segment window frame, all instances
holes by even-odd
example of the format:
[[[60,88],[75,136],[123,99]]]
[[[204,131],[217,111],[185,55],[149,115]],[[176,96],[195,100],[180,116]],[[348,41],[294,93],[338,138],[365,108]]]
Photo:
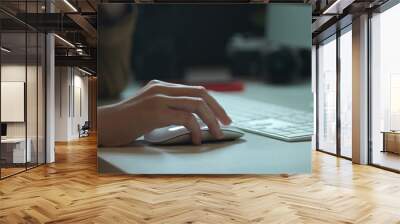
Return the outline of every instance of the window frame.
[[[351,161],[352,158],[342,155],[341,151],[341,135],[340,102],[341,104],[340,93],[341,69],[340,63],[341,57],[340,52],[340,48],[341,36],[348,32],[352,32],[352,24],[350,16],[347,16],[340,20],[332,26],[336,27],[336,31],[327,36],[326,35],[323,39],[319,39],[316,45],[316,91],[317,89],[316,99],[316,151],[322,152],[331,155],[346,159]],[[320,101],[318,92],[319,90],[320,75],[319,70],[319,52],[318,50],[321,44],[330,41],[336,41],[336,103],[336,149],[335,153],[330,152],[319,147],[319,123]],[[341,23],[342,27],[337,27],[337,23]],[[331,37],[336,36],[333,38]]]

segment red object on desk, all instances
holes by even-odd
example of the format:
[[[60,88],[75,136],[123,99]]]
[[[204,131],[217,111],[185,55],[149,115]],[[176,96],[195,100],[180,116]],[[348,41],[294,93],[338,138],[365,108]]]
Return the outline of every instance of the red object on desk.
[[[239,91],[243,91],[244,89],[244,83],[241,81],[228,81],[230,82],[225,82],[207,83],[200,83],[200,85],[204,86],[206,89],[219,92],[224,92]]]

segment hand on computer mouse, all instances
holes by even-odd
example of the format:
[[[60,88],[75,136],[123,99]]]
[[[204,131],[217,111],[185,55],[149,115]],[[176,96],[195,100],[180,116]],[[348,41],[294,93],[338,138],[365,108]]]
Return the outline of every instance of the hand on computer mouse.
[[[231,120],[225,111],[217,101],[201,86],[191,86],[176,84],[153,80],[145,86],[133,97],[119,103],[99,108],[98,115],[100,117],[98,126],[99,130],[98,135],[98,139],[99,145],[108,146],[115,146],[128,144],[137,138],[155,129],[171,125],[182,125],[191,131],[192,140],[194,144],[201,144],[201,138],[200,128],[195,116],[192,114],[196,114],[209,128],[210,132],[214,137],[219,138],[223,137],[218,121],[225,125],[231,124]]]

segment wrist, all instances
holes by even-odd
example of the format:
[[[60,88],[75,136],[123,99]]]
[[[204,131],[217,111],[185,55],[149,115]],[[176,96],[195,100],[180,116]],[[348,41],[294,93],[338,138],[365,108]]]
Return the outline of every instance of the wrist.
[[[98,144],[106,146],[113,146],[124,145],[128,144],[137,138],[133,127],[134,120],[135,116],[132,112],[129,112],[129,108],[122,104],[115,105],[99,108],[98,113],[99,118],[99,122],[98,129],[99,127],[98,138]]]

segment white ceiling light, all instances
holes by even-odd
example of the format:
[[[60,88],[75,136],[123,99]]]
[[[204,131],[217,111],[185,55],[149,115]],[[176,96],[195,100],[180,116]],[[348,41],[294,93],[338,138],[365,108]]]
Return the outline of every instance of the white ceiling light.
[[[12,51],[6,48],[2,47],[1,48],[0,47],[1,51],[8,53],[9,53]]]
[[[90,76],[94,75],[93,74],[85,70],[78,67],[78,70],[84,73],[85,74],[89,75]]]
[[[68,0],[63,0],[65,4],[75,12],[79,12],[78,11]]]
[[[77,48],[76,51],[78,55],[84,55],[83,49]]]
[[[346,8],[354,2],[356,0],[337,0],[325,10],[324,11],[322,14],[326,15],[327,14],[342,14],[344,9]]]
[[[65,39],[60,36],[56,34],[54,34],[54,36],[63,42],[67,45],[73,48],[75,48],[75,45]]]

